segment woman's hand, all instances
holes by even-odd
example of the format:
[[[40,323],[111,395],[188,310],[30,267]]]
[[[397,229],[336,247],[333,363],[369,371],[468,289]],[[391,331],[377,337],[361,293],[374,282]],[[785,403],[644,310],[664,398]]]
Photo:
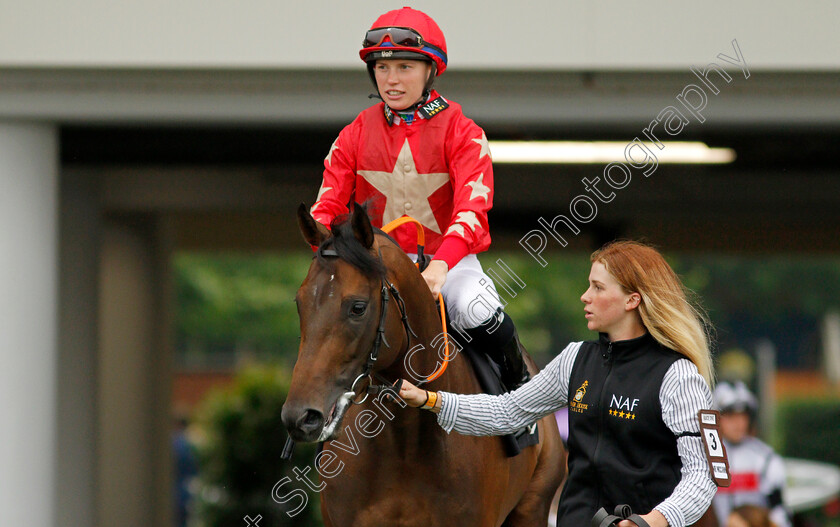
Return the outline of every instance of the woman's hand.
[[[644,515],[639,515],[652,527],[668,527],[668,523],[664,516],[658,511],[654,510],[649,513]],[[638,525],[629,520],[623,520],[618,523],[618,527],[635,527]]]
[[[427,400],[427,394],[426,390],[421,389],[415,386],[406,380],[403,380],[399,395],[410,407],[421,407]]]
[[[433,296],[436,298],[445,282],[448,271],[448,264],[441,260],[432,260],[427,267],[422,273],[422,275],[430,289]]]

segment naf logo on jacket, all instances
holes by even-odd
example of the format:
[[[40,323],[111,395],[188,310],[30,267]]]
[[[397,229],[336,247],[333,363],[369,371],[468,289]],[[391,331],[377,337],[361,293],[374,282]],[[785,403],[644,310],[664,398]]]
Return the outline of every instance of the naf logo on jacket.
[[[636,416],[635,411],[639,403],[639,399],[625,396],[612,394],[609,409],[609,415],[621,419],[635,420]]]
[[[433,100],[421,106],[418,111],[424,118],[429,119],[440,112],[448,108],[449,104],[446,100],[439,96]]]

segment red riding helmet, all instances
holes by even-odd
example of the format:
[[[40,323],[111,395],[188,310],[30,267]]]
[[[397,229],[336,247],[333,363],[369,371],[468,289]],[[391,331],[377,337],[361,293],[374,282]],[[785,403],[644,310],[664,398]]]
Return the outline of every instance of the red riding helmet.
[[[442,31],[432,18],[420,11],[407,7],[382,14],[374,23],[366,34],[360,56],[369,66],[378,59],[401,58],[430,61],[435,65],[436,75],[442,74],[447,66],[446,42]]]

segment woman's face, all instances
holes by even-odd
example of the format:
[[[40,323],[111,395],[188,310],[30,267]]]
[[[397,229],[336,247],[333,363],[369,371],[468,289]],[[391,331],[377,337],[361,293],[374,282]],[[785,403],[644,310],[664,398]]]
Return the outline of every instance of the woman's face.
[[[622,287],[600,262],[593,262],[589,277],[589,287],[581,297],[584,307],[587,326],[590,330],[607,333],[613,336],[616,330],[625,328],[635,315],[632,310],[638,303],[634,296],[639,297],[637,293],[632,294],[626,293]]]
[[[421,97],[431,68],[430,64],[424,61],[405,59],[387,59],[376,61],[374,68],[376,82],[380,96],[393,110],[403,110],[415,104]]]

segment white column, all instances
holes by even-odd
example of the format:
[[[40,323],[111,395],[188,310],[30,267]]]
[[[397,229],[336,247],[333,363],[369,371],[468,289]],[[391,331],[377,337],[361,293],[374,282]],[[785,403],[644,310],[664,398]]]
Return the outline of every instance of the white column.
[[[57,129],[52,125],[0,122],[0,525],[42,527],[52,525],[55,513],[56,390],[57,334],[57,196],[58,188]]]

